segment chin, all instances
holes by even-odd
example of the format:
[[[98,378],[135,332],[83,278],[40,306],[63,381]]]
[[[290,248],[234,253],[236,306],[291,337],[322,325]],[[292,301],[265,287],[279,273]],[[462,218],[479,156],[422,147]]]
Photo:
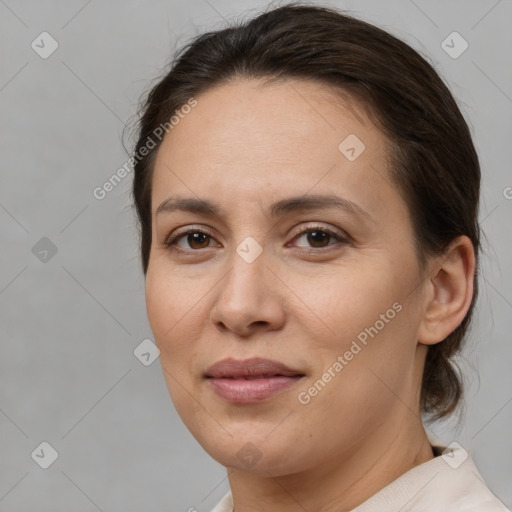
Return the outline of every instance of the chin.
[[[260,432],[254,429],[248,432],[245,428],[243,433],[232,428],[228,429],[232,436],[219,427],[213,436],[211,429],[205,435],[199,434],[194,436],[208,454],[220,464],[226,467],[264,476],[279,476],[293,473],[303,469],[306,454],[299,452],[297,449],[300,444],[293,440],[272,434],[272,439],[268,438],[272,429],[265,428]]]

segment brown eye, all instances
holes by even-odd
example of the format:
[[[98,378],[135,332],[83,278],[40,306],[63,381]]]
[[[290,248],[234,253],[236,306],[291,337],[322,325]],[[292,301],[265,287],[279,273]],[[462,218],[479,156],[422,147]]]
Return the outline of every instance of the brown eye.
[[[347,243],[347,240],[338,234],[328,229],[321,226],[316,227],[311,227],[302,231],[293,239],[297,241],[305,236],[308,246],[298,245],[301,247],[307,247],[319,249],[325,248],[334,245],[333,243],[329,243],[333,238],[335,242],[343,243]]]
[[[200,232],[195,232],[187,234],[187,242],[192,249],[199,249],[207,247],[209,244],[210,238],[207,234]],[[205,246],[205,241],[207,242]]]
[[[173,237],[164,242],[164,246],[168,248],[174,248],[180,251],[193,251],[208,248],[213,237],[210,234],[198,229],[195,229],[184,232]],[[183,239],[187,245],[184,246],[179,244]]]
[[[323,231],[311,231],[306,234],[308,242],[314,247],[323,247],[330,244],[326,243],[331,239],[331,235]]]

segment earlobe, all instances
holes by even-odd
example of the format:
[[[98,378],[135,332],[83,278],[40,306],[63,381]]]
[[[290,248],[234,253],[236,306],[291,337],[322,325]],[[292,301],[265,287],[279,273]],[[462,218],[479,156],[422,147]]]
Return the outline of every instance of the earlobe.
[[[435,344],[443,340],[460,325],[467,313],[473,297],[473,282],[475,271],[475,257],[474,250],[471,240],[466,236],[460,236],[453,241],[447,251],[435,262],[430,279],[428,292],[425,296],[424,314],[418,334],[418,342],[427,345]]]

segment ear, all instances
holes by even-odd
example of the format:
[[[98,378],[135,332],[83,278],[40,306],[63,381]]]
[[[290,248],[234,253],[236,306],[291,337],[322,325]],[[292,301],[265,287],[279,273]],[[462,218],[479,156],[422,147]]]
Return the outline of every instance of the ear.
[[[418,342],[427,345],[431,345],[442,341],[458,327],[463,320],[471,304],[473,293],[473,282],[475,271],[475,255],[472,241],[466,236],[460,236],[452,241],[448,250],[434,261],[424,297],[424,311],[418,334]]]

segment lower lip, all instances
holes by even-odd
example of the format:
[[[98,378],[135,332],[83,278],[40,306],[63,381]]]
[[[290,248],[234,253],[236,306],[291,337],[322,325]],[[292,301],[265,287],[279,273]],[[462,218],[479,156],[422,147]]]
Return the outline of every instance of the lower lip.
[[[210,384],[219,395],[231,403],[253,403],[262,401],[277,393],[281,392],[295,385],[302,377],[274,376],[276,377],[263,378],[247,380],[243,379],[217,378],[208,378]]]

